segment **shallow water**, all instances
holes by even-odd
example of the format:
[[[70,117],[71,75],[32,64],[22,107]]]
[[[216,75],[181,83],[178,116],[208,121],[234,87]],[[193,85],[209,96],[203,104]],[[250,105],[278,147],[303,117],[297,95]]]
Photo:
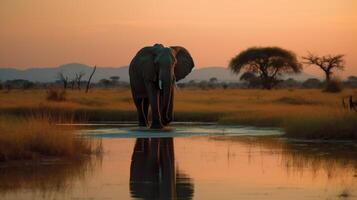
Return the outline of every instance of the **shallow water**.
[[[103,156],[90,158],[79,162],[49,161],[38,163],[29,163],[0,165],[0,199],[171,199],[351,199],[357,199],[357,145],[351,142],[327,143],[314,143],[303,141],[292,141],[281,138],[281,131],[277,129],[259,129],[251,127],[228,127],[208,126],[182,127],[178,126],[167,132],[151,132],[128,127],[118,128],[105,128],[81,131],[82,135],[98,138],[102,138],[105,152]],[[150,135],[155,138],[146,138]]]

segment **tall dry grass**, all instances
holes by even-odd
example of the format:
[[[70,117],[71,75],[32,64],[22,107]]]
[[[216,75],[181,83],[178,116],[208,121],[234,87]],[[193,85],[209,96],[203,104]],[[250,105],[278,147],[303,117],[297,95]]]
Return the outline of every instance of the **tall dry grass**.
[[[0,161],[23,159],[34,159],[46,156],[52,156],[68,158],[78,158],[83,155],[86,155],[101,151],[101,143],[97,141],[80,138],[75,133],[75,127],[71,126],[59,126],[55,124],[61,121],[52,119],[50,116],[44,115],[35,115],[27,118],[8,115],[0,115]]]

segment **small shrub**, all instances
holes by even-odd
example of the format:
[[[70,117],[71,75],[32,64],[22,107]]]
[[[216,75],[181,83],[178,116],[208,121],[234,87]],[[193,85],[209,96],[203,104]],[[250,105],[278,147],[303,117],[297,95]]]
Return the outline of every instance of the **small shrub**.
[[[345,189],[342,191],[341,192],[338,196],[338,197],[343,198],[347,198],[351,196],[350,191],[347,189]]]
[[[326,83],[324,91],[325,92],[337,93],[342,91],[342,85],[340,81],[335,79],[336,80],[331,80]]]
[[[51,89],[47,90],[47,100],[50,101],[65,101],[66,99],[66,94],[65,90],[60,89],[50,88]]]
[[[322,83],[319,79],[315,78],[310,78],[303,82],[301,86],[302,86],[302,88],[310,89],[315,88],[320,88],[322,87]]]

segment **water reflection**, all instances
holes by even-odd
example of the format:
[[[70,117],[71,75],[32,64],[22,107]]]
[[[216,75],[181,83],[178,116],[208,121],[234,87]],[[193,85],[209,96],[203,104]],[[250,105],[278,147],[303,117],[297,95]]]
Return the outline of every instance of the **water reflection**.
[[[248,150],[259,148],[262,155],[263,156],[274,154],[278,156],[282,167],[286,170],[287,175],[297,174],[301,175],[308,170],[315,177],[318,175],[323,175],[330,179],[357,176],[357,144],[350,142],[315,142],[283,139],[275,137],[245,137],[240,138],[232,137],[212,137],[214,140],[237,143],[240,145],[247,145]],[[253,156],[248,153],[248,157]]]
[[[30,197],[34,199],[48,199],[52,197],[60,195],[65,196],[72,188],[76,181],[84,181],[98,166],[101,162],[101,155],[74,161],[57,160],[37,161],[30,161],[26,162],[22,161],[11,163],[4,163],[0,165],[0,196],[5,198],[7,194],[13,195],[19,193],[18,199],[29,199]]]
[[[357,175],[357,147],[352,143],[345,144],[341,143],[314,143],[298,142],[286,141],[282,146],[283,155],[282,160],[288,173],[302,173],[302,169],[307,168],[311,169],[314,176],[320,173],[324,173],[328,179],[340,178],[343,176],[349,177]]]
[[[132,156],[130,172],[130,190],[132,198],[149,199],[192,199],[194,191],[192,180],[186,175],[177,169],[175,165],[174,146],[173,138],[140,138],[136,140]]]
[[[218,137],[208,137],[150,138],[133,139],[129,138],[103,138],[104,156],[76,162],[54,161],[48,161],[35,164],[23,163],[13,165],[9,163],[0,164],[0,199],[12,200],[31,199],[138,199],[270,199],[278,200],[289,199],[340,199],[346,195],[350,199],[357,199],[357,143],[314,143],[307,141],[293,141],[271,136],[267,137],[228,137],[224,135]]]

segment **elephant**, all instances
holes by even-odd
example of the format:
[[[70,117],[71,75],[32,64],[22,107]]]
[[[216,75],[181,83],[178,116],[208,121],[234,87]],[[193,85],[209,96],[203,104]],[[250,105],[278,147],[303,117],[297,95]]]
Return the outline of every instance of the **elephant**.
[[[148,127],[148,110],[150,104],[152,116],[151,129],[161,129],[173,120],[174,94],[174,87],[176,82],[186,77],[191,72],[194,67],[194,62],[189,52],[184,47],[178,46],[165,47],[161,44],[155,44],[155,45],[145,47],[139,50],[130,63],[129,70],[130,83],[132,95],[137,111],[139,126],[144,127]]]

